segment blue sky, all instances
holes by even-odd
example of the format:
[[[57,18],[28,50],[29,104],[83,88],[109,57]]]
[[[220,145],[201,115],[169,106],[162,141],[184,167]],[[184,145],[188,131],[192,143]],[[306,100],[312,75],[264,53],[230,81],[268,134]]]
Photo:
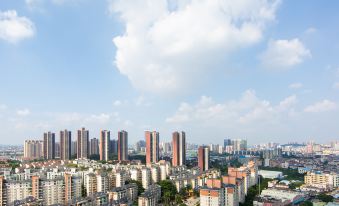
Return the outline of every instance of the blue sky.
[[[313,140],[323,142],[338,140],[339,126],[339,69],[338,16],[339,1],[291,1],[245,0],[234,2],[226,0],[104,0],[100,1],[80,0],[24,0],[20,1],[2,0],[0,6],[0,137],[3,144],[18,144],[29,138],[34,139],[41,138],[44,131],[58,131],[66,128],[74,131],[83,126],[89,128],[91,137],[98,137],[99,129],[111,129],[114,135],[120,129],[128,130],[131,144],[142,137],[145,129],[159,130],[161,139],[168,141],[175,130],[186,130],[189,142],[204,143],[222,143],[223,138],[246,138],[251,144],[270,141],[280,142]]]

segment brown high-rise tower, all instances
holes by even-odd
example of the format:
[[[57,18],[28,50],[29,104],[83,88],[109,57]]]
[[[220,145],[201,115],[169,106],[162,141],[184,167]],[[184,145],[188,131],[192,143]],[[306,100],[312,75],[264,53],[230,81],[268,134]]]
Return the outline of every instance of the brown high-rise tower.
[[[146,164],[148,165],[153,163],[157,163],[159,160],[159,133],[155,131],[151,132],[152,131],[145,131],[146,147]]]
[[[173,132],[172,137],[172,148],[173,152],[172,163],[173,166],[178,166],[185,165],[186,161],[186,141],[185,132],[182,131],[181,133],[177,132]]]
[[[124,161],[128,160],[128,133],[125,131],[123,130],[118,132],[118,160],[120,161]]]
[[[71,159],[71,131],[65,130],[64,131],[60,131],[60,159],[63,160],[67,160]]]
[[[201,172],[205,171],[209,169],[209,147],[205,146],[200,146],[198,149],[198,167],[199,167]]]
[[[84,128],[80,129],[82,130],[78,130],[77,135],[77,157],[78,159],[85,158],[89,158],[89,131]]]

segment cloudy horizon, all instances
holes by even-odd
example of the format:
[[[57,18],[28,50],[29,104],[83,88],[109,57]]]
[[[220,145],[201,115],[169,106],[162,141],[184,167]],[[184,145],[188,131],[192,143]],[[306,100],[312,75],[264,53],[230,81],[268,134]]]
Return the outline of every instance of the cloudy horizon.
[[[144,130],[159,130],[161,140],[170,141],[172,131],[181,130],[187,132],[187,141],[193,143],[222,143],[224,138],[245,138],[251,144],[270,142],[299,142],[314,141],[322,143],[339,140],[339,60],[336,55],[339,51],[339,43],[337,38],[339,17],[337,10],[339,2],[318,2],[282,0],[244,0],[238,1],[218,0],[106,0],[93,2],[88,0],[29,0],[15,1],[5,0],[0,3],[0,144],[22,144],[25,139],[41,139],[45,131],[54,131],[58,136],[59,130],[70,129],[74,140],[76,130],[82,127],[89,129],[91,138],[98,138],[100,129],[110,129],[115,139],[119,129],[129,131],[129,144],[144,138]]]

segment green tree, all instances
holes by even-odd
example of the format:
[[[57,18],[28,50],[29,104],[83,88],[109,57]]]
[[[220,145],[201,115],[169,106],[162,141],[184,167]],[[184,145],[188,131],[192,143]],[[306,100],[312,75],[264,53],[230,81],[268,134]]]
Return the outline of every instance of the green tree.
[[[163,180],[159,182],[159,184],[161,187],[162,196],[163,198],[165,194],[169,195],[170,199],[170,200],[174,200],[175,196],[177,193],[176,187],[175,186],[172,181],[168,180]]]
[[[83,183],[81,186],[81,191],[82,197],[86,197],[87,196],[87,192],[85,187]]]
[[[168,206],[170,204],[171,200],[171,196],[170,192],[165,192],[163,196],[163,199],[165,206]]]
[[[313,206],[313,203],[310,201],[305,201],[301,203],[300,206]]]
[[[96,161],[100,160],[100,155],[98,154],[93,154],[89,156],[89,159],[92,160],[98,160]]]
[[[136,183],[138,187],[138,195],[142,194],[145,190],[143,187],[141,182],[139,181],[134,180],[130,180],[125,183],[127,184],[132,183]]]
[[[194,189],[193,191],[193,195],[196,197],[200,197],[200,193],[199,189]]]
[[[188,195],[187,188],[181,188],[179,192],[179,193],[182,197],[186,197]]]
[[[73,154],[75,155],[71,155],[71,159],[74,159],[72,160],[77,159],[77,154]]]
[[[176,194],[175,197],[175,201],[177,205],[183,203],[182,198],[183,197],[179,194]]]
[[[326,193],[320,193],[317,197],[318,199],[324,202],[332,202],[334,198],[333,197],[333,196],[325,194]]]
[[[145,164],[146,162],[146,155],[129,155],[129,160],[132,160],[130,161],[135,160],[140,160],[141,162],[141,163]]]
[[[268,186],[268,181],[271,181],[271,179],[265,179],[261,177],[259,178],[260,182],[260,188],[258,184],[253,186],[249,188],[247,194],[245,198],[245,202],[244,203],[240,203],[239,206],[251,206],[253,205],[253,201],[257,194],[258,196],[259,192],[259,190],[261,191],[260,192]]]
[[[292,182],[294,183],[290,183],[289,186],[290,189],[295,189],[299,187],[304,183],[301,182]]]

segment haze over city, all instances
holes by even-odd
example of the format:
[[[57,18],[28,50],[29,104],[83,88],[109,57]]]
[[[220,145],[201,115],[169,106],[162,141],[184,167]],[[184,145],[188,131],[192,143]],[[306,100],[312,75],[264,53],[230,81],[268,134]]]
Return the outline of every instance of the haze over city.
[[[144,130],[159,130],[161,140],[170,141],[173,130],[185,131],[188,142],[221,144],[224,138],[246,138],[249,144],[264,142],[305,142],[311,140],[324,143],[338,139],[339,127],[338,94],[339,90],[338,27],[339,18],[337,1],[261,1],[173,0],[115,0],[101,1],[79,0],[29,0],[21,1],[1,0],[0,7],[0,144],[23,144],[25,139],[41,139],[46,131],[58,132],[65,129],[75,132],[82,127],[87,127],[91,138],[98,137],[101,129],[111,130],[114,138],[120,130],[128,131],[130,144],[144,138]]]

